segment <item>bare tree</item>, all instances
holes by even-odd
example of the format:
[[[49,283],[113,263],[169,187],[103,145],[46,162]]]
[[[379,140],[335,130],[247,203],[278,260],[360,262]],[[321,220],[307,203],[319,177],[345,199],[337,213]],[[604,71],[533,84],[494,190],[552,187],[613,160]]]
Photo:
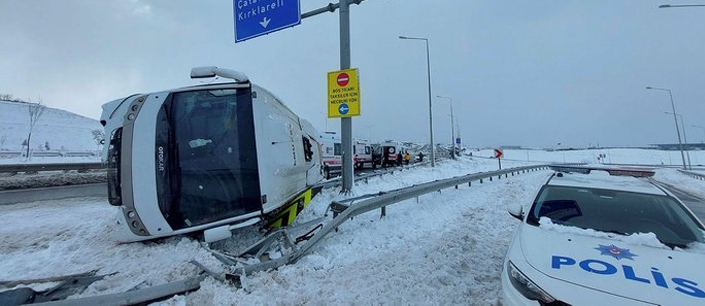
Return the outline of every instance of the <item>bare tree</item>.
[[[30,125],[29,134],[27,140],[27,150],[26,155],[29,159],[29,154],[31,143],[31,136],[35,125],[39,119],[42,115],[46,108],[45,106],[41,104],[41,99],[36,103],[28,103],[28,109],[30,120]]]
[[[0,93],[0,100],[6,101],[17,102],[25,103],[29,103],[29,101],[19,98],[14,98],[12,94],[4,94]]]
[[[103,145],[105,141],[104,138],[105,138],[105,134],[103,130],[97,129],[93,130],[92,131],[93,139],[95,142],[98,148],[98,151],[100,151],[101,147],[101,145]]]

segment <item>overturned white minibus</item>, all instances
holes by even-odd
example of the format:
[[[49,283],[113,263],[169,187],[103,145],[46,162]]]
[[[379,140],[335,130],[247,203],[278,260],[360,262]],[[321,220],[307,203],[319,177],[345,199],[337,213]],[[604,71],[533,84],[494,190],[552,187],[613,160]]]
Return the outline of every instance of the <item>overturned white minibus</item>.
[[[199,85],[145,94],[138,94],[104,104],[101,118],[109,143],[105,146],[103,157],[108,166],[109,203],[119,207],[118,222],[125,231],[119,241],[135,241],[201,231],[216,228],[230,230],[240,227],[254,225],[271,227],[288,225],[319,190],[312,187],[322,179],[321,155],[315,129],[306,121],[298,117],[270,92],[251,83],[245,75],[235,71],[213,67],[202,67],[192,69],[191,78],[220,77],[232,79],[236,82]],[[220,231],[215,240],[223,238]]]

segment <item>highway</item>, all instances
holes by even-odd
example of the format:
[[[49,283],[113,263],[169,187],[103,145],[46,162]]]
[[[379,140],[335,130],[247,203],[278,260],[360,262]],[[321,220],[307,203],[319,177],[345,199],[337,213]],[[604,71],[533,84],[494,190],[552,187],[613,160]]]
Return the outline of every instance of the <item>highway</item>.
[[[56,186],[52,187],[0,190],[0,205],[6,205],[38,201],[52,200],[85,197],[102,197],[107,199],[107,183],[94,183],[92,184],[83,184]],[[411,167],[421,166],[426,163],[417,163],[412,166],[396,167],[372,169],[356,170],[355,180],[362,180],[387,173],[391,173],[395,171],[403,171],[407,170]],[[339,185],[339,178],[334,178],[320,184],[326,187],[331,187]]]
[[[5,205],[38,201],[64,199],[82,197],[103,197],[107,199],[107,185],[104,183],[98,183],[96,184],[86,184],[50,187],[25,189],[4,190],[0,192],[0,205]]]

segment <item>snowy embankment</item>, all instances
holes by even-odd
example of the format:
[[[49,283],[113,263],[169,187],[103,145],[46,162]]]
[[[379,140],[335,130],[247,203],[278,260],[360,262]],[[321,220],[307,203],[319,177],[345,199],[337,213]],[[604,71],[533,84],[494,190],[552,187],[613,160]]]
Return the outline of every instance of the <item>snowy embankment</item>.
[[[244,290],[210,279],[205,280],[198,291],[162,302],[166,304],[200,304],[212,302],[216,304],[328,304],[332,303],[375,304],[379,303],[490,304],[498,301],[501,262],[517,221],[506,213],[506,204],[516,201],[528,202],[549,171],[542,171],[444,191],[427,195],[390,206],[385,218],[379,219],[379,210],[363,214],[344,224],[298,262],[274,271],[258,273],[246,278]],[[82,200],[43,202],[2,206],[0,212],[7,221],[0,225],[0,235],[4,242],[0,247],[0,280],[28,279],[71,274],[97,270],[99,274],[117,273],[93,284],[78,297],[121,292],[183,279],[197,274],[199,270],[188,262],[195,260],[216,271],[224,272],[225,268],[192,238],[173,238],[155,242],[117,245],[109,234],[116,229],[114,219],[115,209],[99,198]],[[370,180],[370,184],[357,184],[354,194],[364,194],[397,188],[434,179],[497,169],[494,161],[464,159],[460,161],[440,163],[435,169],[425,168],[401,172]],[[300,220],[309,220],[321,216],[332,199],[346,198],[331,188],[316,196]],[[230,246],[243,247],[233,240]]]
[[[42,114],[38,117],[32,133],[30,148],[39,151],[64,149],[69,151],[96,150],[97,144],[93,137],[93,130],[104,130],[97,120],[59,109],[46,107]],[[30,119],[28,108],[30,104],[0,100],[0,150],[7,150],[11,151],[23,149],[23,143],[29,134],[30,126]],[[47,143],[50,149],[46,148]]]
[[[669,184],[700,198],[705,200],[705,181],[696,179],[687,175],[682,174],[676,169],[660,169],[654,177],[657,180]]]

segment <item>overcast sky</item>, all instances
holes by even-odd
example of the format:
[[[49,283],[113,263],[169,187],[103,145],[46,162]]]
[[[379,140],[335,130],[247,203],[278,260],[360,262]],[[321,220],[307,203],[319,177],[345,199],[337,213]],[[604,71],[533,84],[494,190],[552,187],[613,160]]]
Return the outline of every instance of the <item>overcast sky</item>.
[[[369,0],[351,7],[352,66],[360,69],[362,116],[353,119],[354,135],[377,140],[390,139],[428,141],[428,104],[425,44],[421,41],[399,40],[400,35],[429,38],[430,45],[435,141],[451,142],[449,104],[435,95],[452,97],[456,119],[464,144],[474,146],[521,145],[542,147],[604,145],[637,145],[677,142],[673,117],[663,113],[671,110],[668,92],[644,89],[648,86],[672,88],[677,112],[684,114],[689,142],[703,141],[705,132],[691,125],[705,126],[705,7],[660,9],[656,6],[667,2],[646,0],[562,1],[525,0],[515,1],[473,0]],[[26,0],[0,0],[0,92],[60,108],[98,119],[103,103],[132,94],[151,92],[194,84],[188,75],[191,67],[212,65],[245,71],[252,81],[276,93],[294,112],[312,122],[319,130],[339,130],[340,120],[326,120],[326,73],[339,68],[339,35],[337,11],[306,19],[298,26],[240,43],[234,43],[233,1],[70,0],[56,1]],[[328,0],[300,0],[303,12],[326,5]],[[690,4],[705,4],[705,0],[692,0]]]

